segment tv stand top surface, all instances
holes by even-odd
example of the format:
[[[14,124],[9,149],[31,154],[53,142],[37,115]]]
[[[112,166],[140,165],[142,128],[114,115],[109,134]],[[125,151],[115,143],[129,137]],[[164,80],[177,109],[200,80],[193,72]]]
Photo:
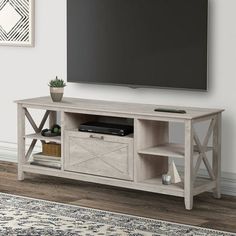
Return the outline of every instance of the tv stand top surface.
[[[52,102],[50,96],[15,101],[17,104],[21,104],[23,107],[40,108],[44,108],[50,110],[61,111],[74,112],[78,112],[97,115],[105,115],[121,117],[134,118],[143,118],[148,117],[154,119],[165,119],[188,120],[201,118],[207,116],[214,115],[220,113],[224,111],[223,109],[217,109],[199,108],[191,107],[169,106],[163,106],[155,104],[146,104],[132,103],[118,102],[98,100],[94,100],[74,98],[64,97],[62,101],[58,103]],[[159,112],[155,111],[156,108],[171,109],[185,110],[187,113],[177,113]]]

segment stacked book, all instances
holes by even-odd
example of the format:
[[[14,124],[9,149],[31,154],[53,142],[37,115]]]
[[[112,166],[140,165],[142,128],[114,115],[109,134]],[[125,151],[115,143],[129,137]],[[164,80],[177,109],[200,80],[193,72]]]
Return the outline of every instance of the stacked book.
[[[61,168],[61,157],[49,156],[45,155],[42,153],[35,153],[37,154],[33,154],[33,162],[32,160],[31,164],[36,165],[47,167],[49,167],[59,169]]]

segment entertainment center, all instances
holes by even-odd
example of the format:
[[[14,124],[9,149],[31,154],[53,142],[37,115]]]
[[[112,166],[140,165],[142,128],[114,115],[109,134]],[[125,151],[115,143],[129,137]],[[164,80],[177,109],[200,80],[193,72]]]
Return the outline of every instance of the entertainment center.
[[[67,178],[96,183],[177,196],[184,198],[186,209],[190,210],[193,206],[193,197],[203,192],[212,190],[215,197],[220,199],[221,153],[221,114],[224,110],[216,109],[181,107],[166,107],[172,109],[186,110],[186,113],[171,113],[154,111],[157,107],[156,105],[136,104],[72,98],[65,98],[59,103],[52,102],[50,97],[42,97],[17,101],[18,113],[18,179],[23,180],[26,172]],[[42,142],[51,141],[60,143],[62,148],[61,167],[60,169],[31,165],[30,160],[35,145],[38,140]],[[134,133],[126,136],[120,136],[108,135],[78,131],[79,125],[85,122],[103,120],[133,125]],[[161,175],[167,172],[169,157],[184,159],[184,173],[181,183],[168,185],[163,185],[161,181]],[[169,143],[169,125],[172,122],[184,123],[184,144]],[[59,119],[61,123],[61,137],[42,137],[41,132],[48,118],[50,124],[55,124]],[[209,127],[203,142],[199,138],[195,124],[209,120]],[[30,114],[31,110],[46,110],[39,127],[38,127]],[[202,178],[197,175],[202,160],[209,174],[209,178]],[[36,133],[30,134],[26,133],[26,117]],[[209,161],[206,152],[212,152],[212,167]],[[27,151],[26,149],[26,139],[33,140]],[[212,145],[207,144],[212,134]],[[166,108],[159,105],[158,108]]]

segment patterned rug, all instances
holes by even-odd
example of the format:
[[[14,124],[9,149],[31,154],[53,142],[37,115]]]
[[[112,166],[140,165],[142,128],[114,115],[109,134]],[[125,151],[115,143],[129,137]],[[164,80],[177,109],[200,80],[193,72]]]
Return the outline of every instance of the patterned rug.
[[[46,201],[22,197],[0,193],[0,236],[52,236],[50,235],[57,236],[92,236],[94,235],[105,236],[165,236],[163,235],[174,236],[236,236],[236,234],[185,225],[150,219],[121,214],[98,210]]]

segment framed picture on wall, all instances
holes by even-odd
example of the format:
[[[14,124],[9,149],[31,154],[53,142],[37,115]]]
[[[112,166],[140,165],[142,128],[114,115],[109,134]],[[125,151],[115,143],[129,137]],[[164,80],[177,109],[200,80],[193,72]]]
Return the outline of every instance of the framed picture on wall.
[[[0,0],[0,45],[17,46],[34,46],[34,0]]]

